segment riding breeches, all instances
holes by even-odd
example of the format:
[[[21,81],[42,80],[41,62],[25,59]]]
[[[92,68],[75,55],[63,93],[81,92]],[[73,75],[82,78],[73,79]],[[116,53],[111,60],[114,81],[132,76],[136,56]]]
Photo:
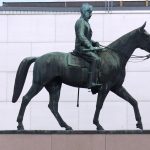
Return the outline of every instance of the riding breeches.
[[[80,57],[87,61],[88,62],[89,62],[91,67],[90,67],[92,71],[93,67],[95,68],[93,69],[100,68],[101,63],[100,62],[101,59],[100,58],[98,55],[92,52],[77,52],[79,51],[75,52],[75,54],[76,54]]]

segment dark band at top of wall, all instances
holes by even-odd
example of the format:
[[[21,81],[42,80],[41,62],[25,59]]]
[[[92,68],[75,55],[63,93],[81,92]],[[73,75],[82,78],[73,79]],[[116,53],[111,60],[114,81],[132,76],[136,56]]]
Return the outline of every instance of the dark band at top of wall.
[[[0,11],[6,10],[7,11],[27,10],[28,11],[46,11],[67,12],[77,12],[81,9],[79,9],[84,2],[85,4],[85,1],[79,1],[77,2],[3,2],[3,6],[1,8],[0,6]],[[94,6],[94,10],[102,11],[100,10],[150,10],[150,1],[146,0],[140,1],[118,1],[112,0],[114,1],[86,1],[88,3]]]
[[[86,2],[84,1],[80,1],[78,2],[3,2],[3,7],[79,7],[84,3]],[[129,7],[140,7],[149,6],[150,4],[150,2],[146,0],[140,1],[113,1],[115,0],[111,1],[112,0],[108,1],[85,1],[88,3],[94,6],[95,7],[105,7],[109,5],[113,7],[124,7],[122,6]]]

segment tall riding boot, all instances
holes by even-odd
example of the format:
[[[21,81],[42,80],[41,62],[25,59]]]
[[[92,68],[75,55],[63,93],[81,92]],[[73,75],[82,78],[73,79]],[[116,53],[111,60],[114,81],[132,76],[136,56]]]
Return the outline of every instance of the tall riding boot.
[[[91,89],[92,88],[101,86],[101,84],[99,84],[95,81],[97,81],[98,73],[96,64],[96,60],[95,62],[94,60],[91,66],[91,70],[89,80],[89,84],[88,88]]]

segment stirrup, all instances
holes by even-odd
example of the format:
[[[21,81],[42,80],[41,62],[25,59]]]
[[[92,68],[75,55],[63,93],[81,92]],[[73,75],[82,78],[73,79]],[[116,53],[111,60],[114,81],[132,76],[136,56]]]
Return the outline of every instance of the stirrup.
[[[91,87],[91,91],[93,95],[94,94],[98,93],[98,91],[102,88],[102,84],[97,84],[99,85],[95,85],[94,87]]]
[[[93,83],[92,84],[91,83],[89,87],[88,85],[88,89],[101,87],[102,85],[103,84]]]

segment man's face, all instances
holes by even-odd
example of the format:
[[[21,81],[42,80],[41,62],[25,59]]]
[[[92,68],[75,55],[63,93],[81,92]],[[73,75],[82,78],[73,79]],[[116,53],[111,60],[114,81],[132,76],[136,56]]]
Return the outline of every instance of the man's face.
[[[89,20],[91,18],[92,14],[92,10],[90,9],[88,9],[84,11],[83,16],[86,20]]]

